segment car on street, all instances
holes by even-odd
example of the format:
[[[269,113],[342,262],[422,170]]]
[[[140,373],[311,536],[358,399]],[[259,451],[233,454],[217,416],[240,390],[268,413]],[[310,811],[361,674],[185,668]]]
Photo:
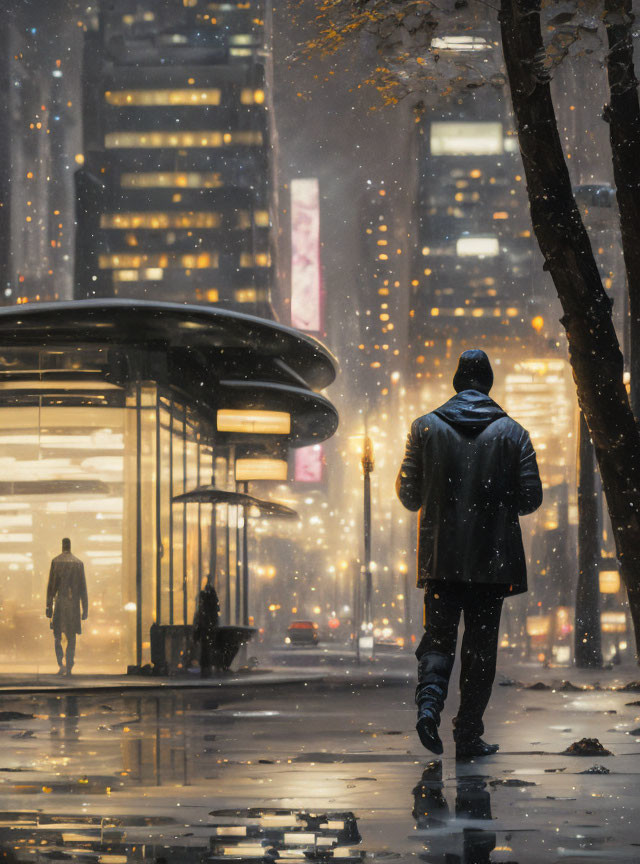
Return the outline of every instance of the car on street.
[[[285,643],[289,645],[314,645],[318,643],[318,626],[315,622],[304,620],[292,621],[288,628],[285,639]]]

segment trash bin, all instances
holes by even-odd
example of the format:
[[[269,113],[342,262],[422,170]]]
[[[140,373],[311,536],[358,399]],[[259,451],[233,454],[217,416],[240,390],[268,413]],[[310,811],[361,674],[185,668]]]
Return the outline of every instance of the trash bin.
[[[151,658],[154,675],[172,675],[185,674],[188,670],[192,656],[198,656],[194,653],[193,630],[192,625],[158,625],[154,623],[150,629]],[[255,628],[230,625],[224,625],[215,628],[212,647],[212,665],[219,671],[228,671],[241,646],[251,640],[256,631]]]
[[[191,625],[159,625],[154,623],[150,629],[150,637],[151,659],[154,675],[173,675],[186,673],[190,663],[193,646],[193,629]]]

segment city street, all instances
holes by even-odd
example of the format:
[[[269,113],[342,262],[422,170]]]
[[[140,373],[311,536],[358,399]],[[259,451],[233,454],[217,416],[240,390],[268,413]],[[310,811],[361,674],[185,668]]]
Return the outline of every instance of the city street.
[[[42,694],[4,695],[0,700],[0,845],[6,861],[171,862],[289,860],[420,860],[432,862],[638,862],[640,839],[634,813],[640,788],[640,692],[611,690],[633,680],[636,668],[598,673],[503,666],[488,714],[486,738],[500,742],[501,753],[479,762],[455,765],[449,725],[456,701],[453,692],[442,723],[445,753],[440,767],[421,747],[414,732],[412,667],[409,661],[389,676],[380,668],[346,667],[321,679],[297,680],[204,688],[90,693],[70,689]],[[577,757],[561,753],[582,737],[596,737],[614,755]],[[574,685],[548,689],[569,675]],[[72,683],[84,688],[92,682],[81,675]],[[534,690],[518,686],[518,682],[545,684]],[[577,689],[599,680],[603,689]],[[604,766],[608,773],[587,773],[594,765]]]

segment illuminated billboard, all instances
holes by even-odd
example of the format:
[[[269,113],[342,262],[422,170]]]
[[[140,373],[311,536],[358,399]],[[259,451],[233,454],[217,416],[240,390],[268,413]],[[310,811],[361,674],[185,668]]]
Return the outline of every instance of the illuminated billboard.
[[[430,129],[430,147],[432,155],[467,156],[499,155],[503,153],[504,142],[502,124],[498,122],[432,122]]]
[[[292,253],[291,266],[291,325],[305,331],[319,332],[321,328],[321,284],[320,261],[319,212],[319,193],[318,180],[314,178],[292,180],[291,186]]]
[[[323,470],[323,449],[321,444],[312,445],[295,450],[295,456],[294,479],[299,482],[318,483],[322,482]]]

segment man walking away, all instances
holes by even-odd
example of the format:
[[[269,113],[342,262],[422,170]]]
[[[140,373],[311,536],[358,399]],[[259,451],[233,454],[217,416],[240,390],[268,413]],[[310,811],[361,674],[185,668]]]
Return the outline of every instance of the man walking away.
[[[443,753],[438,730],[455,656],[458,625],[462,613],[465,627],[461,653],[460,706],[453,725],[458,760],[493,754],[499,747],[483,741],[483,715],[488,703],[495,675],[500,617],[504,598],[527,591],[526,566],[518,516],[534,512],[542,503],[542,489],[535,455],[528,432],[513,420],[488,396],[494,380],[488,356],[477,348],[462,353],[453,382],[456,395],[442,406],[414,421],[408,436],[405,455],[396,483],[397,496],[408,510],[419,511],[417,585],[424,589],[424,635],[418,647],[417,730],[422,744],[433,753]]]
[[[83,562],[71,553],[71,541],[66,537],[62,542],[62,553],[52,560],[47,590],[46,614],[51,620],[50,626],[53,631],[55,651],[59,669],[58,674],[70,676],[73,669],[77,634],[81,634],[81,620],[86,620],[88,615],[88,599]],[[62,634],[67,639],[66,654],[66,667],[63,661]]]

